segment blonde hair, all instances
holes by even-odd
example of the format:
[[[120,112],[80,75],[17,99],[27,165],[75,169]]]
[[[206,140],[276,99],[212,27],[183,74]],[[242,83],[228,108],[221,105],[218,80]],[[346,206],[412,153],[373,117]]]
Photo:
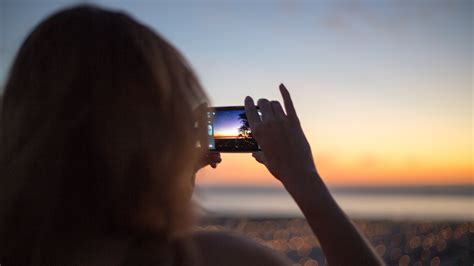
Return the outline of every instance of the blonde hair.
[[[85,232],[100,232],[108,234],[153,234],[167,240],[189,227],[190,206],[187,188],[190,184],[190,174],[199,155],[196,148],[195,107],[207,99],[195,75],[181,54],[169,43],[146,27],[123,13],[109,11],[91,6],[78,6],[54,14],[39,24],[23,43],[11,68],[4,92],[0,122],[0,260],[30,263],[35,255],[44,254],[55,237],[61,238],[72,233],[79,236]]]

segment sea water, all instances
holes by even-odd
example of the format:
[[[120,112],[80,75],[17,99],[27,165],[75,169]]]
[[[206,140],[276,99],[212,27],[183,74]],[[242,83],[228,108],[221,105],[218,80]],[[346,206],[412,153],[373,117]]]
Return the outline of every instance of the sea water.
[[[340,187],[330,188],[332,194],[339,205],[351,218],[362,219],[420,220],[439,221],[474,221],[474,185],[464,185],[462,186],[429,186],[407,187]],[[205,186],[197,188],[194,198],[198,204],[207,214],[212,215],[233,217],[238,216],[270,218],[275,217],[301,217],[302,214],[291,197],[283,188],[271,187]]]

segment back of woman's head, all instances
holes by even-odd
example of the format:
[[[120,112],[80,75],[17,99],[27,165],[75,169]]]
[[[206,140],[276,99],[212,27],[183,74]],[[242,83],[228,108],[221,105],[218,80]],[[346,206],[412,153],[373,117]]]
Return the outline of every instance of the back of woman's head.
[[[192,70],[176,49],[149,29],[124,14],[87,6],[80,6],[56,13],[39,24],[23,43],[12,66],[5,88],[1,115],[0,194],[0,255],[12,258],[25,257],[28,261],[33,253],[45,248],[50,239],[69,237],[73,231],[79,236],[95,231],[110,234],[149,233],[170,238],[186,226],[182,221],[189,221],[189,188],[193,164],[198,155],[195,148],[196,139],[193,109],[206,98]]]

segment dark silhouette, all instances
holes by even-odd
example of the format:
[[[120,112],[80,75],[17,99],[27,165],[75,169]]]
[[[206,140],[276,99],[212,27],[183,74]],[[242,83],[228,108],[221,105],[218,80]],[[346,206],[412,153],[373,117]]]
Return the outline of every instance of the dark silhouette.
[[[241,125],[239,129],[239,137],[244,138],[252,138],[249,122],[247,118],[245,111],[244,113],[239,114],[240,122],[241,120]]]

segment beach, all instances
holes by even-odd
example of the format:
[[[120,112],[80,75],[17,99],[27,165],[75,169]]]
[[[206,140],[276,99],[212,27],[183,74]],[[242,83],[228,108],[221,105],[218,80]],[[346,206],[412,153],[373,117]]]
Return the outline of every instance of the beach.
[[[360,231],[364,234],[387,265],[413,265],[418,266],[427,265],[431,266],[444,265],[474,265],[474,187],[470,185],[456,186],[369,187],[331,187],[331,192],[338,204],[353,221]],[[322,251],[317,240],[313,235],[302,214],[289,194],[282,187],[247,187],[229,186],[211,187],[198,187],[194,199],[201,212],[201,221],[195,230],[216,231],[224,231],[248,237],[284,254],[296,265],[303,266],[326,265]]]
[[[370,220],[354,220],[355,225],[364,234],[387,265],[413,265],[417,266],[428,265],[432,266],[445,265],[473,265],[474,261],[474,222],[445,222]],[[250,238],[268,247],[284,254],[296,265],[305,266],[327,265],[319,243],[312,233],[306,221],[301,218],[259,218],[217,217],[209,216],[203,218],[195,230],[200,231],[222,231]]]

